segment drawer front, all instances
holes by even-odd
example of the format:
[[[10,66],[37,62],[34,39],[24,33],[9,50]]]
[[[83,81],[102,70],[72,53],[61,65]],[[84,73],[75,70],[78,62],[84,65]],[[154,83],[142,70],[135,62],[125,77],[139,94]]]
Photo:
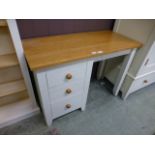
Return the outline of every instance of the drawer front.
[[[154,41],[148,52],[148,54],[145,61],[144,65],[141,69],[139,75],[142,75],[147,73],[154,72],[155,70],[155,41]]]
[[[80,63],[78,64],[70,65],[56,69],[53,69],[49,71],[47,71],[47,76],[48,86],[51,87],[58,85],[65,84],[63,83],[68,83],[79,80],[84,79],[84,77],[86,70],[86,63]]]
[[[69,83],[66,83],[62,85],[55,87],[49,89],[50,97],[51,101],[56,101],[68,98],[69,97],[77,95],[77,94],[82,92],[83,90],[83,81],[79,81],[81,82],[72,82],[68,84]]]
[[[143,69],[142,67],[138,75],[143,75],[148,73],[155,72],[155,63],[150,65],[144,66],[143,65]]]
[[[80,94],[78,95],[77,95],[68,99],[63,100],[56,102],[53,103],[55,104],[52,104],[53,118],[56,118],[63,115],[73,111],[81,107],[82,105],[82,95]]]
[[[139,79],[135,80],[132,87],[131,92],[133,92],[137,90],[147,86],[155,82],[155,73],[151,73],[151,74],[145,76]]]

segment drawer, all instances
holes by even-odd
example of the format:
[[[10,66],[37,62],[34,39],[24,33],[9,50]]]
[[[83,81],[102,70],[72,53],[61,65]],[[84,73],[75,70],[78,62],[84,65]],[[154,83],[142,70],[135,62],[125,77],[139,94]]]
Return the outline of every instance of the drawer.
[[[131,92],[133,92],[137,90],[147,86],[155,82],[155,73],[150,73],[152,74],[149,74],[139,79],[136,79],[133,83],[131,90]]]
[[[83,90],[83,83],[84,85],[83,81],[79,82],[72,82],[68,84],[69,83],[66,83],[62,85],[55,87],[49,89],[50,97],[51,101],[55,101],[60,100],[73,96],[77,95],[77,94],[82,92]]]
[[[86,64],[87,64],[85,61],[84,63],[80,63],[66,66],[60,68],[49,70],[51,71],[47,71],[46,75],[47,75],[48,86],[51,87],[58,85],[65,84],[63,83],[68,83],[79,80],[84,79],[84,77],[86,70]]]
[[[143,66],[143,67],[140,71],[138,75],[143,75],[148,73],[155,72],[155,63],[151,65]]]
[[[77,95],[68,99],[63,100],[56,102],[53,103],[55,104],[52,104],[53,118],[56,118],[63,115],[73,111],[80,108],[82,105],[82,95],[80,94],[78,95]]]

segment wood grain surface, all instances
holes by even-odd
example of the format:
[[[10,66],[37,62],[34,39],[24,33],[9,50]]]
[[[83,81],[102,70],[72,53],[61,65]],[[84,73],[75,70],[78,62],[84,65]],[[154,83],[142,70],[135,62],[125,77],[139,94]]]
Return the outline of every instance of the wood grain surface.
[[[141,43],[133,40],[111,31],[98,31],[96,32],[87,32],[70,34],[66,35],[62,35],[43,37],[32,39],[27,39],[23,40],[23,43],[25,55],[31,70],[33,71],[47,67],[49,67],[66,63],[78,60],[80,60],[88,58],[95,57],[112,53],[129,49],[142,47]]]

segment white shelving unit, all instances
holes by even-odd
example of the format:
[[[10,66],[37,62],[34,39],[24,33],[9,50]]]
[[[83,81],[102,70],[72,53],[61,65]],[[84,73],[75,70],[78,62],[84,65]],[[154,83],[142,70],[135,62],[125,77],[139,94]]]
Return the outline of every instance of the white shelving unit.
[[[39,109],[36,103],[36,102],[29,74],[24,56],[23,48],[22,45],[18,30],[17,25],[15,20],[5,20],[0,19],[0,128],[18,121],[33,115],[34,114],[39,112]]]

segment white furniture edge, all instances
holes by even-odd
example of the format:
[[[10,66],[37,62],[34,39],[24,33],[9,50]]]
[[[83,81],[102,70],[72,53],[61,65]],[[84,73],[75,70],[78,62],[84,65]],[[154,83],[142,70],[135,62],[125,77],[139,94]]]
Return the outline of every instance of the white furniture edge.
[[[38,94],[39,95],[39,99],[41,102],[40,101],[42,108],[45,119],[47,125],[50,126],[52,123],[53,118],[52,115],[52,109],[50,104],[49,95],[47,88],[47,80],[45,74],[44,70],[43,72],[35,72],[34,75],[35,80]]]

